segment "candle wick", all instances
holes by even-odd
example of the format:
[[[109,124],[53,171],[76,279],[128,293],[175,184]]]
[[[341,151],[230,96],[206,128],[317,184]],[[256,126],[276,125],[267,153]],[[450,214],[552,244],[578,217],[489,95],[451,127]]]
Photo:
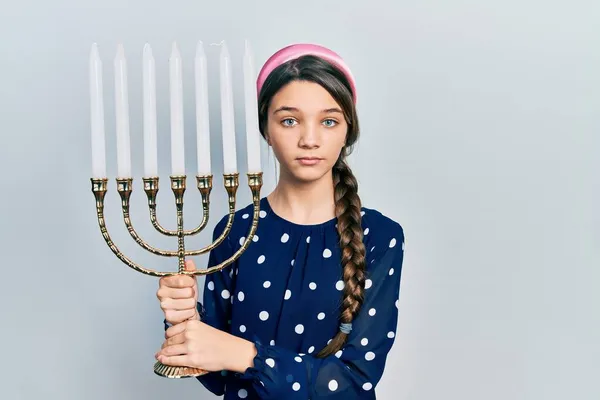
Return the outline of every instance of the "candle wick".
[[[210,43],[210,46],[216,45],[214,46],[219,46],[223,44],[224,40],[223,40],[219,43]]]

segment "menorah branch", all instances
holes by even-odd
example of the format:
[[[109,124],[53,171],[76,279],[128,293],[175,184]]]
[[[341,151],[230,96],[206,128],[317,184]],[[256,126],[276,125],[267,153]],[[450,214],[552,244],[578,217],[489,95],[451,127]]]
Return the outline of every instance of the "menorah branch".
[[[169,236],[177,236],[178,234],[177,230],[169,230],[163,227],[159,222],[156,214],[157,200],[157,194],[159,190],[159,177],[145,177],[143,178],[144,190],[147,196],[150,215],[150,220],[154,228],[161,234]],[[191,230],[184,230],[184,236],[193,236],[200,232],[207,226],[209,219],[210,196],[212,188],[212,175],[196,176],[197,183],[197,187],[201,195],[203,215],[201,222],[197,227]]]

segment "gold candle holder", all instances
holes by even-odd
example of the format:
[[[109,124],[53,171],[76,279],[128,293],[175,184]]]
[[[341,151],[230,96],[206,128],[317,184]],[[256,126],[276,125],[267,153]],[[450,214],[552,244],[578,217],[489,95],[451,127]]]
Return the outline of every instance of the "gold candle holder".
[[[104,201],[107,190],[108,178],[91,178],[92,189],[96,202],[96,211],[100,230],[106,243],[119,260],[134,270],[147,275],[157,277],[177,275],[177,274],[194,276],[205,275],[220,271],[238,259],[248,247],[252,241],[258,225],[260,208],[260,196],[262,185],[262,172],[247,174],[249,187],[252,193],[253,211],[252,222],[243,244],[230,258],[215,266],[193,271],[185,271],[185,261],[187,256],[201,255],[210,251],[222,243],[228,236],[232,227],[236,208],[236,196],[239,185],[239,173],[223,174],[223,183],[228,195],[228,205],[229,209],[227,223],[224,229],[214,242],[198,250],[186,250],[185,243],[185,237],[197,234],[206,227],[209,219],[210,196],[213,183],[213,175],[196,176],[197,186],[202,198],[203,215],[201,223],[195,228],[191,230],[184,230],[183,217],[183,200],[186,187],[186,175],[170,176],[171,188],[175,197],[177,220],[177,230],[168,230],[162,227],[156,217],[156,200],[159,187],[159,177],[143,177],[144,189],[147,197],[151,223],[157,231],[164,235],[177,237],[177,250],[170,251],[158,249],[150,245],[140,237],[132,225],[129,213],[129,201],[132,191],[132,178],[116,178],[117,190],[120,196],[124,222],[131,236],[141,247],[154,254],[166,257],[178,257],[178,272],[166,272],[149,269],[139,265],[123,254],[113,242],[107,230],[104,214]],[[158,361],[154,365],[154,372],[159,376],[171,378],[182,378],[200,376],[208,372],[200,369],[189,367],[177,367],[165,365]]]

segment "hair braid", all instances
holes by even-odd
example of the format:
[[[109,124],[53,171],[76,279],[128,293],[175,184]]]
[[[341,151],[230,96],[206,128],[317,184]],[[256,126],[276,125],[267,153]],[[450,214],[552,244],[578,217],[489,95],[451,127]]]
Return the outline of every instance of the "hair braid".
[[[335,213],[338,221],[337,227],[341,252],[341,262],[343,274],[344,287],[340,318],[340,323],[350,323],[358,313],[364,301],[365,273],[365,250],[361,220],[361,202],[358,192],[358,183],[346,161],[344,152],[333,167],[333,178],[335,202]],[[324,357],[335,353],[345,345],[348,334],[338,331],[329,344],[318,353],[316,357]]]

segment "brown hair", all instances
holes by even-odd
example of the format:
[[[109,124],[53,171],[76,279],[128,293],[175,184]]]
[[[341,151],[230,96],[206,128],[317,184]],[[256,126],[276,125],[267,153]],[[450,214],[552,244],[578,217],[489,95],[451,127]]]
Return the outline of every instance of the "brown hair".
[[[361,202],[358,192],[358,183],[346,160],[359,136],[359,125],[350,85],[343,73],[323,59],[309,54],[284,63],[273,70],[264,83],[258,98],[259,126],[261,134],[265,137],[270,102],[277,91],[290,82],[297,80],[314,82],[325,88],[342,108],[348,127],[345,145],[332,170],[334,187],[335,209],[341,254],[342,278],[345,284],[341,304],[339,323],[351,323],[360,310],[364,300],[365,272],[365,250],[361,220]],[[338,331],[329,344],[318,353],[316,357],[325,357],[335,353],[343,347],[346,342],[348,334]]]

